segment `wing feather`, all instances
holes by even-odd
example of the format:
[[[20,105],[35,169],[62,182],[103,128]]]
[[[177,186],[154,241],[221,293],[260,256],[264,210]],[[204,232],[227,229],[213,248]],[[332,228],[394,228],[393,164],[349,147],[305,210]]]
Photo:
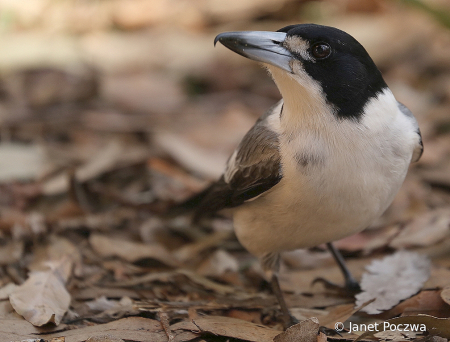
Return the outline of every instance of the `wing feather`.
[[[417,145],[414,150],[412,160],[412,162],[416,162],[419,160],[423,153],[423,146],[421,134],[418,123],[416,119],[413,114],[406,106],[399,102],[397,102],[398,106],[398,107],[403,114],[412,120],[413,124],[415,125],[416,131],[419,136],[419,140]]]
[[[228,161],[226,169],[222,177],[202,193],[203,195],[198,204],[197,216],[202,216],[208,213],[217,211],[222,209],[235,207],[262,194],[270,189],[280,181],[282,177],[280,159],[278,134],[273,123],[278,121],[282,110],[282,103],[281,101],[260,118],[244,137],[240,144]]]

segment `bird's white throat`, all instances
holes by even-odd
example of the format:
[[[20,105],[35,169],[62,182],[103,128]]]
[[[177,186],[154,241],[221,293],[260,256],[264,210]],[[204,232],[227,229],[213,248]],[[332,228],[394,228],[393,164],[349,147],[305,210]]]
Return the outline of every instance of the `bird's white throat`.
[[[290,74],[278,68],[271,66],[267,67],[283,98],[284,103],[282,116],[280,119],[281,129],[287,134],[292,134],[307,129],[311,131],[322,130],[326,124],[331,120],[335,121],[333,113],[333,106],[327,103],[325,99],[326,98],[319,83],[308,75],[302,68],[300,62],[297,61],[291,64],[294,73]]]

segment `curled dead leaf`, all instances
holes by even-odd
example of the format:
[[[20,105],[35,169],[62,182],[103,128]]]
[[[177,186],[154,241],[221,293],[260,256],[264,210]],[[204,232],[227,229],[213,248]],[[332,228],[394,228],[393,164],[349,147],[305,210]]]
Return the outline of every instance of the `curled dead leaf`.
[[[108,335],[99,336],[91,337],[86,340],[86,342],[124,342],[124,340],[120,338],[108,334]]]
[[[134,262],[145,259],[154,259],[168,266],[177,267],[179,262],[161,245],[157,244],[145,244],[110,238],[106,236],[98,234],[92,234],[89,241],[94,250],[100,255],[104,257],[117,256],[129,262]]]
[[[356,295],[356,306],[360,306],[372,299],[377,298],[374,302],[365,307],[362,311],[372,314],[378,314],[383,311],[391,308],[403,300],[410,297],[419,291],[430,275],[430,260],[424,256],[415,253],[403,251],[399,251],[392,255],[388,256],[381,260],[375,260],[366,268],[368,272],[363,274],[361,284],[362,292]]]
[[[16,284],[12,283],[9,283],[4,286],[0,288],[0,300],[4,300],[9,298],[9,297],[15,290],[18,286]]]
[[[322,332],[321,331],[317,337],[317,342],[327,342],[327,336]]]
[[[46,271],[37,271],[31,272],[28,279],[20,286],[16,288],[9,298],[12,305],[16,312],[24,317],[28,321],[37,327],[52,322],[58,325],[69,307],[71,298],[69,293],[65,287],[65,282],[61,276],[58,268],[59,264],[49,264],[49,269]]]
[[[444,288],[441,293],[441,297],[444,302],[450,305],[450,286],[448,286]]]
[[[446,208],[441,208],[419,215],[406,225],[396,237],[390,242],[390,246],[396,249],[405,248],[411,246],[429,246],[435,244],[445,238],[448,234],[450,230],[450,210]]]
[[[440,317],[444,317],[450,313],[450,307],[445,303],[441,297],[441,291],[437,290],[423,290],[415,295],[403,301],[389,310],[382,313],[384,318],[390,318],[402,315],[403,316],[408,316],[420,314],[426,314],[435,316]]]
[[[7,265],[18,261],[22,257],[24,249],[24,245],[23,241],[14,241],[14,240],[9,243],[5,245],[0,248],[0,265]]]
[[[285,331],[278,335],[272,340],[275,342],[295,342],[299,341],[304,342],[318,342],[319,323],[318,318],[312,317],[290,327]]]
[[[218,336],[224,336],[247,341],[258,342],[272,342],[274,337],[278,335],[280,332],[266,327],[242,320],[233,318],[218,316],[210,316],[195,319],[190,322],[182,322],[174,324],[170,327],[172,332],[179,330],[186,330],[201,333],[211,333]]]
[[[65,285],[72,273],[74,264],[79,261],[80,255],[76,247],[69,240],[62,238],[52,238],[50,244],[39,250],[36,256],[36,260],[29,267],[31,271],[27,280],[21,285],[14,289],[9,298],[14,310],[35,326],[40,326],[52,322],[58,325],[62,318],[69,308],[71,297],[65,286]]]
[[[218,277],[222,276],[225,272],[237,272],[239,267],[237,259],[229,253],[221,249],[220,249],[215,252],[200,265],[197,271],[200,274],[204,276]]]

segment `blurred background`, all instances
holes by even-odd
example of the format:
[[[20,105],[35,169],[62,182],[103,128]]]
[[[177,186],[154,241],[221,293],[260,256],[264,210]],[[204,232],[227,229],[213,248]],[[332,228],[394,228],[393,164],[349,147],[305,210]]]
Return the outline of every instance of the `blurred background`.
[[[158,215],[165,207],[201,189],[220,174],[228,156],[260,115],[280,98],[275,85],[262,67],[220,46],[213,47],[214,36],[225,31],[250,30],[276,30],[289,24],[313,22],[337,27],[349,33],[362,43],[376,62],[397,99],[409,107],[418,119],[426,149],[420,162],[412,167],[404,186],[390,209],[374,226],[382,229],[378,241],[352,237],[339,243],[349,253],[373,250],[380,247],[397,248],[414,245],[428,246],[448,238],[450,191],[450,2],[446,0],[155,0],[0,0],[0,238],[4,247],[12,241],[27,241],[18,254],[7,254],[0,264],[9,265],[32,251],[30,241],[48,234],[73,234],[73,241],[81,241],[90,230],[114,230],[114,234],[132,240],[161,243],[167,249],[174,250],[195,239],[186,232],[174,234],[167,240],[167,224]],[[26,277],[26,270],[20,267],[18,273],[7,271],[2,274],[19,282]],[[230,229],[230,223],[218,222],[213,229]],[[187,222],[172,224],[174,232],[186,226]],[[428,235],[426,242],[421,234],[425,228]]]
[[[110,171],[119,165],[130,165],[164,154],[201,180],[214,179],[220,174],[226,159],[243,135],[260,115],[281,97],[266,73],[259,65],[230,52],[222,46],[213,47],[213,38],[220,32],[232,30],[275,30],[289,24],[311,22],[337,27],[351,34],[364,45],[379,67],[398,100],[406,104],[418,118],[426,146],[420,167],[435,171],[431,180],[450,182],[447,173],[450,121],[450,3],[446,0],[330,0],[318,1],[296,0],[100,0],[95,1],[71,0],[0,0],[0,182],[5,185],[15,181],[38,182],[45,196],[63,194],[68,188],[67,169],[73,169],[79,182],[85,182]],[[186,195],[181,192],[166,195],[175,199]],[[5,193],[1,204],[8,204],[11,199]],[[89,167],[94,161],[101,165]],[[437,170],[444,171],[437,178]],[[145,166],[152,170],[152,163]]]

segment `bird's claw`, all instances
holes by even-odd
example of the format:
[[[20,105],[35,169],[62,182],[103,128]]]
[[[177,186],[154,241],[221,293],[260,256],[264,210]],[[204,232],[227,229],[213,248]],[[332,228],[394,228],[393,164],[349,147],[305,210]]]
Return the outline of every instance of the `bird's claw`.
[[[320,283],[324,285],[326,289],[334,290],[335,291],[348,295],[353,295],[359,293],[361,290],[360,285],[355,280],[351,280],[347,281],[346,282],[345,286],[342,286],[329,281],[329,280],[320,277],[313,280],[312,285],[315,285],[316,283]]]

